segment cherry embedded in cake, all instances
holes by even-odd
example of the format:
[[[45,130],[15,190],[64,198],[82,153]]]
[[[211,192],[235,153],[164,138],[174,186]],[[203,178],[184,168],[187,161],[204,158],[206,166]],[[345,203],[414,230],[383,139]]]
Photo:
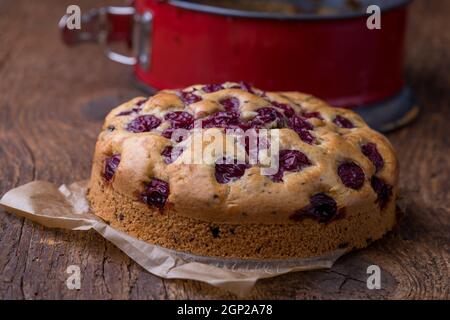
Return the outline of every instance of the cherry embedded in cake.
[[[120,156],[119,154],[115,154],[105,159],[105,164],[104,171],[103,175],[106,181],[111,181],[120,163]]]
[[[170,146],[167,146],[162,150],[161,155],[162,156],[165,163],[168,164],[172,163],[173,161],[173,156],[172,154],[173,150],[173,146],[169,145]]]
[[[314,141],[314,136],[309,132],[313,130],[313,126],[305,119],[300,116],[296,115],[295,115],[288,119],[288,121],[289,127],[297,133],[301,140],[311,145]]]
[[[368,127],[360,117],[350,110],[334,108],[317,98],[297,92],[266,92],[243,82],[226,82],[194,85],[184,89],[164,90],[149,98],[136,98],[111,111],[106,120],[97,141],[87,197],[94,213],[113,227],[134,237],[162,247],[201,256],[235,259],[299,259],[323,256],[339,250],[347,251],[365,247],[391,230],[396,222],[396,200],[398,192],[398,164],[394,150],[386,138]],[[230,154],[222,149],[231,145],[234,152]],[[199,136],[209,139],[197,141]]]
[[[161,124],[161,120],[155,116],[153,115],[141,115],[136,118],[129,123],[128,124],[126,128],[128,131],[136,133],[147,132],[149,132],[156,128]]]
[[[274,101],[271,102],[273,106],[282,110],[283,110],[284,114],[286,118],[289,118],[295,115],[295,112],[293,108],[289,105],[285,103],[281,103]]]
[[[248,124],[250,128],[262,128],[267,126],[268,125],[275,128],[282,128],[284,125],[284,117],[277,111],[273,108],[265,107],[267,108],[264,108],[258,109],[257,114]]]
[[[323,120],[323,118],[320,113],[321,112],[313,111],[311,112],[303,112],[302,115],[303,117],[308,119],[311,118],[316,118],[322,120]]]
[[[333,121],[338,127],[343,128],[350,129],[354,128],[354,126],[352,122],[347,118],[343,116],[339,115],[337,115]]]
[[[329,196],[323,193],[319,193],[314,195],[310,199],[310,203],[306,206],[295,212],[290,218],[295,221],[307,218],[311,218],[317,220],[318,222],[325,223],[329,222],[336,217],[337,213],[337,204],[335,200]]]
[[[240,100],[234,97],[229,97],[231,98],[226,98],[218,102],[224,107],[225,111],[230,112],[239,112]]]
[[[162,180],[156,178],[152,178],[150,182],[145,185],[145,189],[141,195],[142,201],[151,207],[155,207],[159,209],[159,210],[163,209],[169,195],[169,188],[170,188],[168,183]]]
[[[338,168],[338,174],[342,182],[346,187],[351,188],[357,190],[363,186],[365,178],[365,175],[363,171],[360,166],[353,162],[347,162],[342,164]]]
[[[191,92],[188,92],[182,91],[180,95],[183,102],[188,105],[201,101],[202,99],[200,96]]]
[[[235,84],[230,87],[230,88],[237,89],[241,89],[250,93],[255,93],[252,87],[249,83],[243,81],[238,84]]]
[[[310,161],[305,154],[297,150],[281,150],[279,153],[279,159],[278,172],[274,175],[270,177],[272,181],[277,182],[283,182],[283,176],[285,172],[296,172],[302,170],[303,168],[311,165]]]
[[[172,112],[165,115],[164,119],[170,122],[172,127],[179,128],[192,129],[194,121],[194,119],[193,115],[187,112],[179,111],[174,111],[176,112]]]
[[[210,84],[203,86],[202,89],[205,93],[211,93],[224,89],[224,87],[220,84]]]
[[[369,158],[375,167],[376,168],[376,172],[380,171],[383,167],[384,163],[384,161],[377,148],[375,144],[373,143],[367,143],[361,147],[362,153],[368,158]]]
[[[388,184],[382,179],[375,176],[374,175],[371,179],[371,185],[377,196],[377,198],[376,202],[382,210],[383,209],[384,209],[388,203],[392,195],[392,189],[393,187]]]
[[[225,158],[221,158],[215,165],[215,177],[217,181],[221,184],[225,184],[236,180],[242,177],[245,173],[245,170],[249,167],[245,163],[241,164],[234,160],[228,160]]]
[[[202,128],[206,129],[211,128],[222,128],[227,129],[240,128],[241,121],[239,112],[233,111],[219,111],[204,119],[202,119]]]
[[[175,111],[177,112],[172,112],[165,115],[164,119],[170,123],[170,127],[165,129],[162,133],[162,136],[167,137],[165,138],[171,139],[174,131],[178,129],[184,129],[189,130],[193,129],[194,125],[194,119],[193,115],[187,112],[179,111]],[[183,140],[183,136],[181,134],[175,142],[180,142]]]
[[[181,147],[174,147],[171,145],[165,147],[164,148],[161,153],[163,160],[166,164],[170,164],[174,162],[183,152],[183,148]]]

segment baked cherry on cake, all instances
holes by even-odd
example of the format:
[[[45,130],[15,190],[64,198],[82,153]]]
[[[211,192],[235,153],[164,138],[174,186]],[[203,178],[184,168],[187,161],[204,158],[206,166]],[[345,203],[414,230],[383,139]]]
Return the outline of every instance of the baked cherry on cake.
[[[330,107],[325,102],[310,95],[297,92],[264,92],[245,83],[229,83],[196,85],[180,90],[164,90],[149,98],[136,98],[115,108],[108,114],[96,145],[88,196],[93,212],[116,228],[153,244],[198,255],[231,258],[304,258],[318,256],[340,249],[350,250],[365,247],[372,241],[380,238],[395,225],[398,172],[397,160],[393,148],[384,136],[370,129],[359,116],[352,111]],[[230,158],[228,154],[212,153],[207,160],[200,163],[185,161],[191,156],[197,131],[216,137],[213,143],[227,143],[231,130],[260,132],[264,129],[272,136],[279,136],[278,170],[269,174],[262,173],[262,162],[244,162],[255,149],[246,138],[238,148],[236,158]],[[200,152],[204,152],[209,145],[201,143]],[[269,148],[271,144],[269,140],[264,147]]]

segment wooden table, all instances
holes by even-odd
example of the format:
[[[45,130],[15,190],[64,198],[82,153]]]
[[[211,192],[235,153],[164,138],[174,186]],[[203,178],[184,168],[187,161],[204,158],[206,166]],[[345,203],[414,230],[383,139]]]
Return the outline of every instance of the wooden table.
[[[406,216],[396,230],[367,249],[352,253],[340,259],[331,270],[295,273],[259,282],[249,298],[321,299],[326,298],[389,298],[448,299],[450,224],[449,202],[450,179],[449,173],[450,99],[450,26],[448,22],[449,1],[435,0],[418,0],[412,6],[407,55],[407,79],[414,89],[423,107],[420,118],[411,125],[388,135],[399,153],[401,168],[401,188],[407,203]],[[65,183],[88,178],[94,144],[105,114],[118,103],[141,93],[130,84],[131,70],[102,58],[98,46],[86,45],[71,50],[60,43],[57,27],[58,19],[72,1],[51,0],[46,1],[0,0],[0,196],[12,188],[36,179]],[[45,228],[0,210],[0,298],[27,299],[84,298],[93,299],[153,299],[236,298],[230,294],[197,281],[163,280],[146,272],[115,247],[94,232],[72,232]],[[366,286],[366,268],[373,264],[380,265],[382,272],[382,290],[368,290]],[[68,290],[65,284],[67,265],[80,265],[82,273],[81,290]],[[83,10],[92,6],[92,2],[77,0]]]

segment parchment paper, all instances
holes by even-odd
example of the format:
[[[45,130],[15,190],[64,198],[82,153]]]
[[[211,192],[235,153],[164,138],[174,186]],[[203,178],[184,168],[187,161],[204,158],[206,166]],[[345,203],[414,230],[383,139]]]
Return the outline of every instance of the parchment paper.
[[[1,198],[0,203],[7,211],[41,224],[48,227],[75,230],[86,230],[93,229],[110,241],[150,273],[168,279],[187,279],[201,281],[229,291],[241,296],[248,294],[258,279],[273,277],[290,272],[326,268],[330,268],[337,259],[343,254],[345,250],[339,250],[327,255],[310,259],[278,260],[239,260],[202,257],[163,248],[140,240],[111,227],[89,211],[89,205],[86,198],[87,181],[76,182],[68,186],[62,184],[59,188],[54,184],[43,181],[34,181],[9,191]]]

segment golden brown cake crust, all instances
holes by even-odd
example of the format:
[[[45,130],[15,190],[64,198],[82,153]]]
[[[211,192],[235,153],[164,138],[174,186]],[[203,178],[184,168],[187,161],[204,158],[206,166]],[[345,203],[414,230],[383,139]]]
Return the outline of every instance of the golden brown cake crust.
[[[165,90],[148,99],[136,98],[112,110],[106,119],[96,145],[88,196],[94,212],[115,227],[147,241],[166,247],[202,255],[247,258],[279,258],[310,257],[340,248],[361,248],[371,241],[379,238],[395,225],[395,200],[397,193],[398,171],[397,159],[391,145],[385,137],[369,128],[359,116],[349,110],[333,108],[317,98],[297,92],[265,92],[235,83],[224,83],[215,93],[200,84],[181,90]],[[306,155],[311,164],[297,171],[284,173],[281,182],[262,175],[257,165],[247,168],[241,177],[227,183],[217,182],[214,164],[184,164],[186,151],[171,163],[166,163],[161,154],[165,148],[177,144],[162,135],[170,126],[170,120],[165,120],[167,114],[176,111],[185,111],[197,119],[202,119],[224,110],[223,99],[237,98],[241,122],[252,121],[260,108],[273,108],[283,115],[279,104],[288,105],[313,127],[308,132],[313,140],[307,141],[288,125],[280,127],[271,122],[263,127],[279,134],[281,150],[297,150]],[[328,221],[298,215],[311,207],[311,196],[325,194],[333,199],[337,206],[336,217]],[[168,197],[161,208],[143,203],[142,194],[153,178],[166,182],[169,188]],[[346,186],[338,173],[340,163],[357,163],[364,173],[364,183],[356,188]],[[141,115],[154,115],[161,123],[148,132],[131,132],[129,123]],[[120,160],[111,177],[105,178],[105,161],[114,155],[120,155]],[[362,149],[367,144],[374,144],[383,161],[380,167]],[[337,115],[351,122],[353,128],[347,128],[336,121]],[[224,129],[210,127],[206,132],[219,133],[226,137]],[[186,98],[181,92],[188,92],[195,95],[195,99]],[[188,139],[182,142],[187,150],[190,146]],[[384,189],[376,184],[382,180]]]

